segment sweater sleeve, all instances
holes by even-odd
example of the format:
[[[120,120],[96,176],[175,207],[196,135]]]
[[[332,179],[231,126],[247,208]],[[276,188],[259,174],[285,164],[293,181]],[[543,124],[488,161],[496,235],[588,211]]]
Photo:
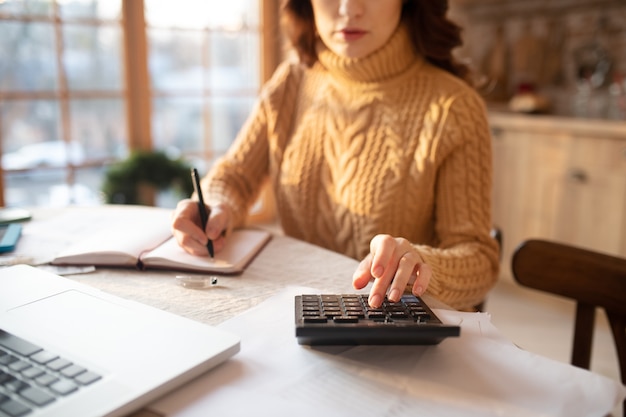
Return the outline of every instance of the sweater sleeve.
[[[445,115],[442,119],[441,135],[437,146],[433,146],[434,158],[440,160],[436,184],[436,220],[435,229],[438,239],[438,247],[415,245],[425,261],[434,272],[427,292],[456,308],[469,309],[483,301],[497,279],[499,266],[499,249],[497,243],[491,236],[492,221],[491,212],[492,166],[491,140],[484,103],[473,91],[454,98],[444,105]]]
[[[244,224],[250,207],[254,202],[260,191],[261,187],[269,174],[270,154],[270,136],[275,124],[277,115],[281,112],[284,92],[293,81],[294,63],[285,62],[281,64],[272,77],[264,86],[252,111],[227,153],[217,161],[202,181],[202,186],[207,198],[207,204],[224,204],[231,209],[233,217],[230,227],[235,228]],[[289,117],[281,113],[281,117]]]

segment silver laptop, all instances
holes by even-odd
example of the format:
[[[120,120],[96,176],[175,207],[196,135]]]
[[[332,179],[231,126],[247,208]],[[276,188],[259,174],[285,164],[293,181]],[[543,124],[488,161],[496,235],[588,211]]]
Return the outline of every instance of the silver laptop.
[[[239,351],[240,338],[225,331],[151,307],[104,293],[98,290],[32,267],[21,265],[0,269],[0,416],[56,416],[61,417],[124,416],[224,361]]]

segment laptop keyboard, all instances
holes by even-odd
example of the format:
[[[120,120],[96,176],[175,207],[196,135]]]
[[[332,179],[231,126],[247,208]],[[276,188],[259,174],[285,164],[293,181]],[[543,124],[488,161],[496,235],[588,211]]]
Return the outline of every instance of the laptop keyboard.
[[[436,344],[447,337],[460,336],[460,326],[443,324],[422,299],[413,295],[404,295],[398,303],[385,299],[381,307],[376,309],[368,307],[368,294],[304,294],[295,297],[296,336],[299,343],[307,345],[387,345],[422,344]]]
[[[101,379],[100,375],[25,340],[0,329],[0,416],[4,414],[13,417],[26,416],[35,409],[52,404],[60,397],[64,397],[79,391],[80,389]]]

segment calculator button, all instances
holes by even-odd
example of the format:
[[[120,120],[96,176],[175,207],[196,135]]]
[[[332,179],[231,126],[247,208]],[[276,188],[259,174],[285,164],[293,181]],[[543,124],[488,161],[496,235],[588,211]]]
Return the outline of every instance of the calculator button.
[[[359,320],[358,317],[350,316],[336,316],[338,317],[334,317],[333,320],[336,323],[358,323]]]
[[[322,317],[318,316],[316,317],[304,317],[303,320],[304,323],[325,323],[327,322],[327,318],[326,317]]]

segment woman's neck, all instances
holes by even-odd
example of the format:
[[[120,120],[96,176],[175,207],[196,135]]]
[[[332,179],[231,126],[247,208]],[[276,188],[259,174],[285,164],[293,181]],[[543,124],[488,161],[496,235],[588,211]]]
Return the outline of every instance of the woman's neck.
[[[420,59],[413,46],[407,29],[401,24],[384,46],[366,57],[355,59],[337,55],[320,43],[318,47],[318,63],[328,70],[332,75],[362,83],[374,83],[386,81],[400,75]]]

